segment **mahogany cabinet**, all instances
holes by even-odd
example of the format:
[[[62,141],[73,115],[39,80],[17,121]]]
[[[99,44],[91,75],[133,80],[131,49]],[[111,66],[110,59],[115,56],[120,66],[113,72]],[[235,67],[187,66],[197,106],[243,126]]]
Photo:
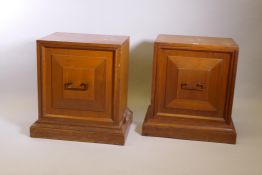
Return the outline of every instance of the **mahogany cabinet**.
[[[124,144],[128,129],[132,121],[132,113],[127,106],[128,70],[129,48],[129,38],[125,36],[91,35],[87,34],[58,33],[54,33],[37,41],[38,79],[39,113],[39,118],[30,128],[31,137],[94,142],[113,144]]]
[[[159,35],[154,44],[153,82],[152,87],[152,97],[151,104],[148,109],[143,125],[142,134],[146,136],[154,136],[206,141],[232,143],[236,143],[236,132],[231,117],[234,88],[236,74],[238,54],[238,46],[232,39],[224,38],[184,36],[166,35]]]

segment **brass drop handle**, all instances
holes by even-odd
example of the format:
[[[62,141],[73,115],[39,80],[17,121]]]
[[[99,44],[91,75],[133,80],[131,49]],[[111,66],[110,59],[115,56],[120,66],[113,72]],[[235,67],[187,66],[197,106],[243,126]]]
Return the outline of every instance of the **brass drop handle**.
[[[70,83],[65,83],[64,86],[65,91],[66,90],[81,91],[86,91],[88,89],[88,85],[86,83],[82,83],[81,82],[80,87],[75,87],[74,88],[73,83],[69,82]]]
[[[204,85],[200,83],[197,83],[197,84],[193,86],[186,83],[181,83],[181,89],[186,90],[202,91],[204,90]]]

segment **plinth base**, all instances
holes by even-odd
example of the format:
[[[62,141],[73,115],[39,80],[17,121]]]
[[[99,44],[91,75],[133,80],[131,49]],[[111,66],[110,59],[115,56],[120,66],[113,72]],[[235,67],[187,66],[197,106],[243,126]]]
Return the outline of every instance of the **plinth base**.
[[[30,129],[30,136],[34,138],[42,138],[62,140],[78,141],[85,142],[89,142],[102,143],[109,144],[124,145],[126,136],[127,136],[129,128],[132,122],[133,117],[133,113],[129,110],[126,115],[124,121],[120,127],[118,126],[107,127],[103,126],[80,126],[65,124],[52,123],[42,122],[41,119],[40,119],[33,124]]]
[[[190,121],[190,119],[176,119],[174,116],[174,121],[166,120],[156,119],[152,116],[151,107],[149,106],[143,125],[142,130],[142,135],[147,136],[151,136],[162,137],[182,139],[203,141],[214,142],[226,143],[235,144],[236,142],[236,132],[233,123],[229,124],[217,122],[206,122],[194,120],[195,121]]]

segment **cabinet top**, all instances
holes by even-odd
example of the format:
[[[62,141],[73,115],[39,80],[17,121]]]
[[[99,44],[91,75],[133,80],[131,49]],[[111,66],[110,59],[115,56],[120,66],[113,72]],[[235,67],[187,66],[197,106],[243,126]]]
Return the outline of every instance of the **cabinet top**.
[[[177,35],[173,35],[159,34],[155,42],[158,43],[162,44],[181,45],[203,46],[218,47],[223,47],[238,48],[238,46],[236,42],[233,39],[229,38],[212,37],[200,36],[189,36]]]
[[[122,45],[125,41],[129,39],[129,37],[127,36],[106,35],[88,34],[71,33],[67,33],[57,32],[37,40],[38,41],[57,42],[72,43],[91,44],[113,45]]]

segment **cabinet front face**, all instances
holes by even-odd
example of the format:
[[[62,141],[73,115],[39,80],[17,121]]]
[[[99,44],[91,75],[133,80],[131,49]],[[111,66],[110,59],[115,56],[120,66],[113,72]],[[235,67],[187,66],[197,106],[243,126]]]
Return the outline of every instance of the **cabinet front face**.
[[[91,50],[52,48],[48,48],[42,47],[40,59],[41,67],[41,79],[42,113],[43,117],[67,118],[76,119],[98,120],[103,121],[112,121],[112,99],[113,63],[114,55],[113,51]]]
[[[224,113],[226,101],[226,93],[230,63],[230,53],[220,52],[197,51],[166,49],[159,49],[157,54],[157,70],[155,84],[156,82],[156,99],[155,115],[169,117],[176,116],[180,114],[183,116],[190,115],[191,118],[195,116],[198,118],[201,117],[207,118],[213,120],[224,120]]]

